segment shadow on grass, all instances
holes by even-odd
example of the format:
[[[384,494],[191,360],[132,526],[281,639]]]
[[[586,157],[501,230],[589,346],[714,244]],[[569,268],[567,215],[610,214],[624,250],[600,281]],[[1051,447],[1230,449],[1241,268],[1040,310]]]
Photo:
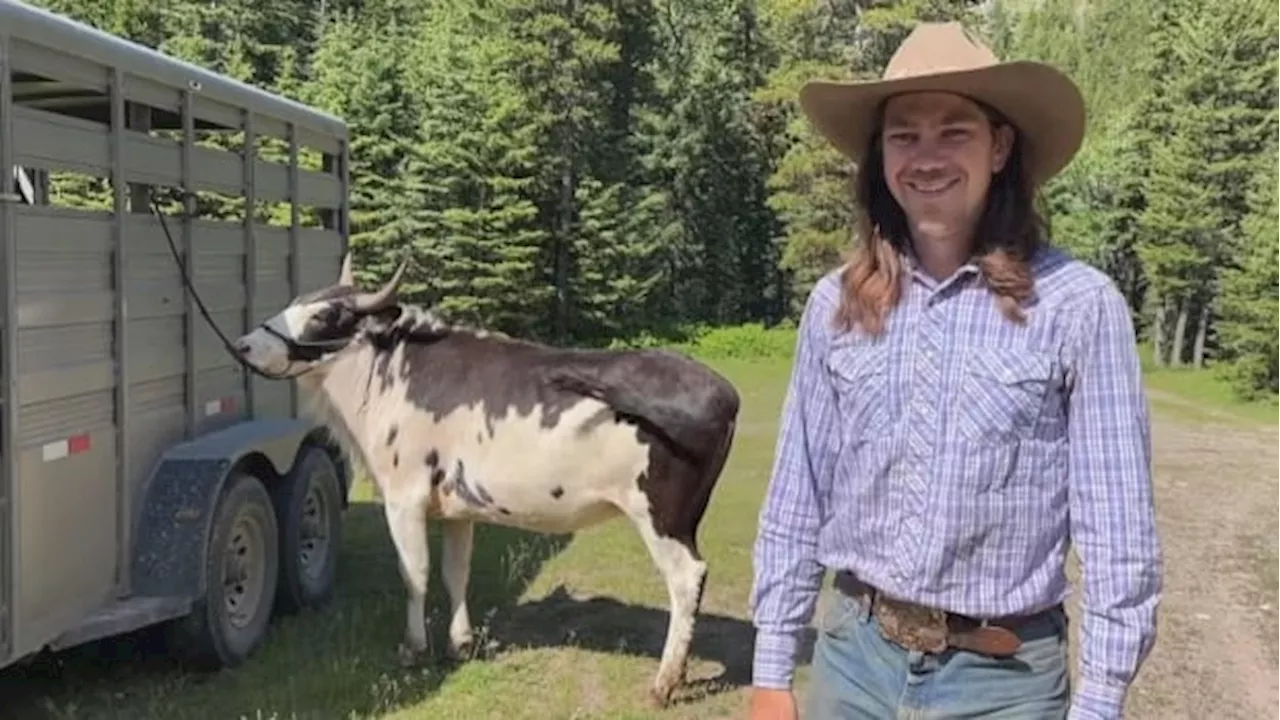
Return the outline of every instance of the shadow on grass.
[[[142,717],[239,719],[363,717],[419,701],[435,690],[455,668],[443,657],[448,627],[448,596],[440,574],[441,557],[438,525],[431,530],[432,569],[428,618],[434,661],[414,670],[400,667],[395,650],[404,633],[405,594],[380,504],[353,503],[346,513],[337,587],[331,604],[321,610],[276,619],[264,646],[243,666],[214,673],[188,672],[176,667],[164,647],[162,630],[149,629],[75,648],[0,672],[0,718],[131,718]],[[491,617],[507,614],[545,563],[566,547],[572,536],[547,536],[497,526],[477,525],[468,604],[482,654]]]
[[[503,649],[574,647],[595,652],[647,657],[653,661],[650,672],[656,674],[666,636],[669,618],[668,608],[625,603],[609,597],[580,598],[572,596],[562,584],[544,598],[506,609],[493,620],[493,632]],[[691,703],[750,685],[755,631],[750,622],[736,617],[703,612],[698,615],[690,656],[691,670],[686,683],[674,695],[672,705]],[[806,634],[797,660],[804,666],[811,661],[815,635],[811,628]],[[698,660],[720,664],[723,670],[712,676],[702,677],[691,669]]]

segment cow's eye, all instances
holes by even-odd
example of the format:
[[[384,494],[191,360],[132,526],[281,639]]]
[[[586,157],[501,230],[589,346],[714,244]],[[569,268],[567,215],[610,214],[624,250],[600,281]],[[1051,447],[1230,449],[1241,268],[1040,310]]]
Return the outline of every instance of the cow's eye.
[[[343,319],[343,307],[335,305],[330,305],[320,312],[318,320],[327,325],[337,325],[341,323]]]

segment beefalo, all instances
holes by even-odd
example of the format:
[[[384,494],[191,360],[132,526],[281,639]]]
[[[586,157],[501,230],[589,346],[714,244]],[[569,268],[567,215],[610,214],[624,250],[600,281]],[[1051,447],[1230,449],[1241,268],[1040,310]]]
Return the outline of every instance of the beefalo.
[[[670,617],[662,656],[651,690],[653,702],[664,706],[683,677],[708,568],[697,550],[696,533],[732,444],[741,399],[731,383],[702,364],[676,353],[658,350],[586,350],[557,348],[445,323],[431,311],[398,301],[397,291],[405,265],[377,292],[362,292],[353,285],[348,256],[337,285],[299,297],[235,343],[236,353],[256,372],[269,378],[295,379],[314,400],[312,411],[327,425],[345,452],[367,469],[381,497],[408,595],[405,635],[398,652],[405,663],[416,662],[426,648],[425,605],[429,571],[427,522],[442,522],[444,582],[451,600],[449,654],[461,657],[473,640],[466,595],[475,521],[547,533],[573,532],[622,515],[635,526],[668,587]]]

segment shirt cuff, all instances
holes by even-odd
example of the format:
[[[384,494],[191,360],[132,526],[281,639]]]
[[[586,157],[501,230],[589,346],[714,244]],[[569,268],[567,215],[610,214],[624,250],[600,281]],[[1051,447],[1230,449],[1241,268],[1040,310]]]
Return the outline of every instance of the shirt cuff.
[[[1128,687],[1101,683],[1084,677],[1072,701],[1068,720],[1121,720],[1123,716],[1123,709]]]
[[[771,689],[791,689],[796,663],[795,659],[804,631],[792,633],[758,629],[755,640],[753,664],[753,686]]]

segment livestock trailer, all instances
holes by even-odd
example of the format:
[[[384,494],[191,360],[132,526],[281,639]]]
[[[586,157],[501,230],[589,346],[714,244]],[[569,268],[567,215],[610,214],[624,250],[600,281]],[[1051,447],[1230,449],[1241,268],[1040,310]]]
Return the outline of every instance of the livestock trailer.
[[[348,243],[348,127],[338,118],[14,0],[0,0],[0,322],[0,668],[33,655],[161,623],[177,639],[171,647],[206,667],[234,666],[258,648],[274,612],[322,605],[331,593],[350,471],[322,428],[303,419],[294,383],[269,381],[245,372],[226,350],[214,327],[234,338],[303,292],[336,282]]]

